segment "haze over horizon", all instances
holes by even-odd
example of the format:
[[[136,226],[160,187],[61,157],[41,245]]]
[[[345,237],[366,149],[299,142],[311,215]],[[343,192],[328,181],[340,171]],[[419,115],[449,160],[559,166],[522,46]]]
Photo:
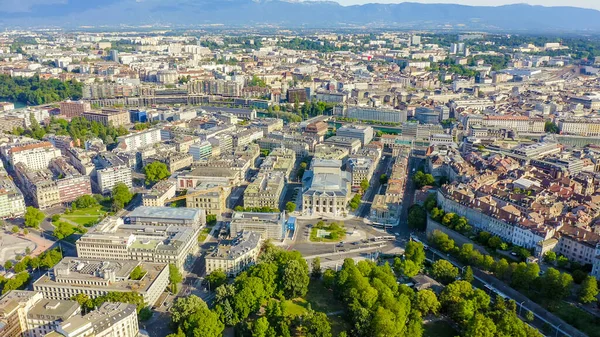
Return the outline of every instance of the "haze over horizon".
[[[594,0],[572,0],[567,3],[563,0],[529,0],[525,1],[521,0],[410,0],[406,1],[398,0],[333,0],[345,6],[352,5],[358,5],[372,3],[391,4],[405,2],[410,2],[432,4],[444,3],[445,4],[454,4],[478,6],[498,6],[512,4],[520,4],[522,3],[532,5],[538,5],[550,7],[561,6],[577,7],[600,10],[600,1]]]

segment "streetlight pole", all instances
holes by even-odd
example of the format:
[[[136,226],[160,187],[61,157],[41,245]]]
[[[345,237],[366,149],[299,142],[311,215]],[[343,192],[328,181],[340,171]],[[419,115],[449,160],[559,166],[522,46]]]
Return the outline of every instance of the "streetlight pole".
[[[521,312],[523,307],[523,305],[525,302],[526,301],[522,301],[520,304],[519,312],[519,316],[521,316]]]
[[[556,328],[556,335],[554,336],[558,337],[558,335],[559,329],[562,324],[559,324]]]

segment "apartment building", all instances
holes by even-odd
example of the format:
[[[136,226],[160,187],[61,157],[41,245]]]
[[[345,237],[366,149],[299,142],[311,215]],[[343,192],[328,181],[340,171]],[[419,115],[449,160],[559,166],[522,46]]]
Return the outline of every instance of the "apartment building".
[[[234,277],[252,265],[256,264],[260,252],[261,242],[261,234],[254,232],[245,231],[240,233],[232,240],[221,241],[215,250],[209,253],[205,257],[206,273],[207,275],[216,270],[220,270],[224,272],[230,277]]]
[[[76,301],[66,300],[62,300],[44,299],[41,292],[12,290],[0,297],[0,335],[4,337],[18,336],[31,337],[42,337],[53,331],[58,327],[60,323],[80,314],[81,310],[79,305]]]
[[[207,159],[211,157],[212,157],[212,145],[209,141],[204,141],[190,145],[188,152],[188,153],[192,155],[194,161],[206,160]]]
[[[73,101],[67,100],[59,103],[61,115],[69,118],[76,117],[81,115],[85,112],[91,110],[91,106],[89,102],[85,101]]]
[[[217,184],[232,185],[232,186],[237,184],[243,180],[243,176],[240,170],[236,170],[229,168],[221,167],[204,166],[177,174],[177,190],[191,189],[203,182],[208,182]]]
[[[126,166],[115,166],[113,167],[109,167],[102,169],[96,171],[97,184],[99,193],[104,194],[111,193],[113,188],[119,183],[123,183],[130,188],[133,187],[132,175],[132,171],[130,167]]]
[[[561,134],[568,135],[573,135],[589,137],[596,137],[600,136],[600,120],[580,119],[564,119],[558,121],[558,126]]]
[[[347,160],[346,165],[346,169],[351,175],[351,184],[352,188],[357,190],[360,189],[361,182],[364,180],[370,181],[374,171],[376,165],[372,159],[364,157],[352,157]]]
[[[346,208],[351,192],[351,176],[349,172],[341,171],[341,161],[335,160],[313,159],[311,166],[311,170],[306,172],[302,179],[303,185],[302,192],[302,208],[303,214],[314,215],[327,215],[340,216],[347,213]]]
[[[83,86],[82,93],[82,97],[85,99],[92,99],[115,98],[128,97],[139,96],[142,92],[142,87],[139,85],[128,84],[106,83],[95,83],[93,84],[87,84]],[[83,111],[91,110],[89,107]]]
[[[366,120],[393,123],[401,123],[406,122],[407,118],[407,110],[399,110],[380,108],[371,107],[365,106],[349,106],[345,115],[349,118],[366,121]]]
[[[188,168],[192,165],[194,159],[192,155],[185,153],[172,152],[165,156],[161,161],[166,164],[169,171],[172,174],[183,169]]]
[[[328,124],[322,121],[315,121],[317,122],[310,123],[306,126],[305,131],[305,133],[314,134],[323,137],[327,134],[328,130]]]
[[[39,301],[43,299],[42,293],[14,290],[0,297],[0,335],[4,337],[21,337],[28,329],[26,322],[27,322],[27,312]]]
[[[452,212],[465,217],[476,229],[488,232],[499,237],[503,240],[515,244],[519,244],[528,249],[536,248],[539,243],[549,239],[554,235],[555,231],[543,225],[522,221],[522,216],[521,211],[511,204],[505,203],[499,203],[496,199],[486,196],[476,198],[474,193],[468,189],[463,189],[457,186],[451,185],[446,185],[438,190],[437,194],[438,206],[447,212]]]
[[[276,171],[271,171],[269,172],[260,172],[254,181],[248,185],[244,193],[244,207],[252,207],[250,208],[259,207],[267,207],[275,209],[279,209],[279,206],[284,195],[283,193],[285,186],[286,177],[284,172]]]
[[[233,147],[236,148],[240,146],[245,146],[259,139],[263,138],[264,134],[264,130],[257,128],[252,128],[244,130],[238,132],[233,135]]]
[[[284,148],[277,148],[272,150],[266,158],[264,158],[262,163],[260,167],[260,172],[278,171],[283,172],[286,179],[288,179],[295,165],[296,159],[296,152],[290,149]]]
[[[50,333],[45,337],[82,337],[91,336],[114,337],[135,337],[139,336],[139,325],[136,305],[124,303],[105,302],[97,309],[83,316],[75,316],[66,320],[59,325],[54,332]]]
[[[15,184],[12,178],[8,174],[4,168],[0,166],[0,218],[4,218],[22,216],[25,212],[25,203],[24,196],[20,189]]]
[[[229,198],[231,191],[231,186],[224,184],[211,183],[207,182],[202,182],[194,188],[188,190],[186,197],[186,208],[197,208],[204,209],[206,214],[219,215],[227,211],[227,201]]]
[[[62,155],[66,155],[68,150],[79,144],[79,142],[75,143],[71,137],[66,135],[46,134],[43,138],[44,140],[49,142],[56,148],[60,150]]]
[[[512,129],[518,132],[529,133],[545,133],[545,123],[544,119],[540,118],[532,118],[524,116],[486,116],[481,120],[483,126],[487,127]]]
[[[232,154],[231,153],[233,150],[233,137],[229,134],[220,134],[208,139],[208,141],[212,146],[212,150],[214,154],[216,152],[222,155]]]
[[[282,130],[284,125],[282,119],[276,118],[262,118],[258,120],[254,120],[251,125],[254,127],[257,127],[263,130],[264,137],[276,131]]]
[[[322,159],[326,159],[341,160],[343,164],[350,153],[348,148],[344,148],[329,144],[320,144],[315,146],[314,156],[312,157]]]
[[[361,148],[362,144],[360,139],[348,137],[338,136],[334,136],[325,140],[323,144],[326,145],[333,145],[342,148],[347,148],[350,154],[354,154]]]
[[[154,145],[162,140],[161,135],[161,130],[156,128],[152,128],[154,129],[149,129],[123,136],[117,137],[117,142],[120,144],[116,147],[125,151],[136,151],[140,149],[145,147]]]
[[[183,270],[183,265],[190,255],[196,253],[199,248],[197,243],[200,227],[125,224],[121,218],[113,217],[108,217],[87,232],[76,242],[77,256],[81,258],[116,260],[134,260],[147,262],[173,264]]]
[[[306,89],[302,88],[296,88],[292,89],[288,89],[287,94],[287,101],[290,103],[303,103],[307,101],[307,94]]]
[[[96,122],[104,125],[105,126],[111,125],[115,127],[126,125],[130,123],[130,116],[129,112],[125,110],[104,108],[100,112],[96,112],[88,111],[83,113],[82,116],[83,117],[91,122]]]
[[[29,144],[27,144],[10,148],[8,152],[8,158],[10,165],[14,168],[16,164],[23,163],[28,168],[35,171],[47,168],[51,160],[60,156],[61,156],[61,150],[54,148],[50,142],[45,141]]]
[[[336,131],[336,136],[351,138],[355,138],[360,140],[363,146],[371,142],[374,136],[374,130],[371,126],[357,125],[345,125],[341,127]]]
[[[61,204],[60,194],[56,183],[53,179],[54,175],[49,169],[45,169],[36,171],[29,170],[23,163],[18,163],[15,167],[16,182],[25,193],[26,198],[33,203],[37,207],[41,209],[49,208]]]
[[[243,84],[239,82],[227,80],[215,79],[206,79],[208,80],[195,81],[188,84],[188,89],[190,93],[198,94],[217,95],[228,96],[233,97],[237,97],[241,96]]]
[[[267,137],[257,140],[257,143],[261,149],[264,149],[272,151],[275,149],[282,147],[293,150],[296,154],[296,157],[304,157],[308,155],[310,151],[310,146],[306,143],[301,141],[295,140],[290,139],[290,140],[285,139],[285,140],[278,139]]]
[[[23,335],[26,337],[42,337],[58,329],[60,324],[68,320],[73,317],[78,317],[81,313],[81,309],[78,302],[70,300],[41,299],[32,307],[27,311],[26,322],[27,330]]]
[[[230,227],[230,231],[232,234],[247,231],[259,233],[264,240],[270,239],[277,240],[283,240],[287,229],[286,222],[285,213],[267,213],[245,212],[233,212]]]
[[[142,206],[150,206],[161,207],[165,205],[165,201],[169,199],[174,197],[176,193],[176,184],[172,181],[165,180],[157,183],[153,186],[149,192],[142,195]]]
[[[150,263],[128,260],[110,260],[86,259],[71,257],[65,257],[54,267],[52,273],[45,274],[33,283],[33,289],[42,293],[44,297],[50,299],[67,300],[78,294],[84,294],[92,298],[104,295],[110,292],[130,292],[134,291],[143,296],[144,302],[151,306],[155,304],[162,293],[169,284],[169,269],[167,264],[161,263]],[[141,280],[130,280],[130,273],[139,265],[146,273]]]
[[[559,239],[557,244],[553,249],[557,254],[561,254],[568,258],[570,261],[579,263],[583,265],[593,265],[597,257],[596,252],[597,248],[600,243],[600,236],[599,234],[572,226],[565,225],[560,228],[558,232]]]
[[[549,142],[541,142],[533,144],[521,146],[513,150],[513,153],[526,158],[535,159],[541,158],[549,155],[561,153],[562,147],[559,143]]]

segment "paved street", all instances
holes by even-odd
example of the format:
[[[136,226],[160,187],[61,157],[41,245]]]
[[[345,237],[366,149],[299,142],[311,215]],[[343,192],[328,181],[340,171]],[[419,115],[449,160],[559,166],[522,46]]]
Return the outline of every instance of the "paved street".
[[[378,194],[381,185],[379,180],[381,175],[387,173],[390,166],[392,162],[392,158],[391,154],[384,153],[376,168],[370,181],[370,185],[362,199],[362,203],[356,213],[358,217],[366,218],[370,213],[372,202],[376,194]]]
[[[411,155],[409,158],[408,167],[408,174],[406,182],[401,211],[399,225],[389,230],[394,233],[398,233],[402,237],[408,237],[410,234],[410,230],[407,223],[408,213],[409,208],[413,205],[414,200],[415,190],[414,183],[412,177],[416,171],[423,161],[422,158]]]

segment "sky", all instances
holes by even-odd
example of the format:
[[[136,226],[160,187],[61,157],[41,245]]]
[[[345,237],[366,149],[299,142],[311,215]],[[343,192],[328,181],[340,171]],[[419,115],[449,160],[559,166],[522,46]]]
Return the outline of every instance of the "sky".
[[[523,0],[448,0],[405,0],[408,2],[431,3],[448,3],[470,5],[491,6],[495,6],[507,4],[522,3],[527,3],[533,5],[556,6],[569,6],[595,9],[600,10],[600,0]],[[349,5],[371,3],[395,3],[404,2],[401,0],[334,0],[343,5]]]

